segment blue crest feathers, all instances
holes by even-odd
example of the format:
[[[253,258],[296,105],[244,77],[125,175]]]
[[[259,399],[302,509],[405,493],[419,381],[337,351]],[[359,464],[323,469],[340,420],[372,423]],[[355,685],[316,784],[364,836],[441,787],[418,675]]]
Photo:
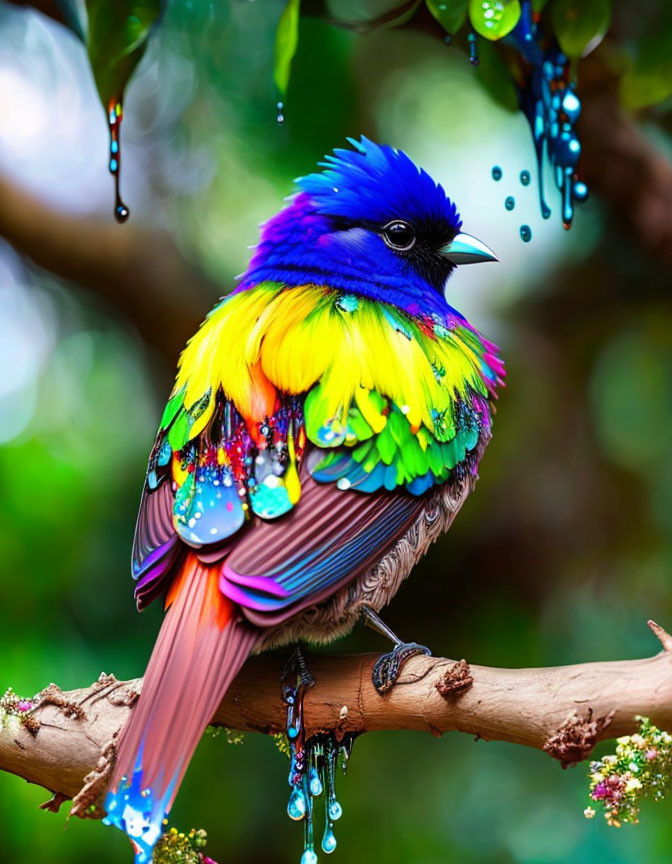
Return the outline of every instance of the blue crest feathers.
[[[447,196],[441,185],[437,184],[425,171],[417,167],[405,153],[385,145],[379,145],[362,136],[360,141],[349,138],[354,150],[338,148],[319,165],[326,169],[295,180],[300,190],[309,195],[319,213],[355,221],[366,220],[383,223],[397,218],[411,220],[439,219],[448,223],[457,231],[461,224],[455,205]]]

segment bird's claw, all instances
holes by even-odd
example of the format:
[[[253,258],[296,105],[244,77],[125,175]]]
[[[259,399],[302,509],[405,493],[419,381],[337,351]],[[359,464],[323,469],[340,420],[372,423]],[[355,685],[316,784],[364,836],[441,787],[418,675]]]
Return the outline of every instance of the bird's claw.
[[[281,678],[283,685],[288,682],[297,680],[301,687],[306,690],[314,686],[315,680],[308,669],[304,655],[300,645],[297,644],[293,649],[286,662],[282,672]]]
[[[401,643],[395,646],[391,652],[384,654],[376,661],[372,673],[372,679],[374,687],[381,695],[389,691],[396,683],[402,668],[410,657],[421,654],[431,656],[431,651],[425,646],[414,642],[410,643]]]

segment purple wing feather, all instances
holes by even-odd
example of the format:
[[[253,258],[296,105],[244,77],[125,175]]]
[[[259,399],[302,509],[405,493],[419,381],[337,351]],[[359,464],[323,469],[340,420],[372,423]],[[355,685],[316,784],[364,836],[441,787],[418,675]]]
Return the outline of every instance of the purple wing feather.
[[[258,520],[238,543],[223,563],[220,580],[221,591],[243,607],[247,619],[260,626],[271,626],[330,595],[342,584],[363,573],[385,554],[416,520],[425,502],[405,492],[392,493],[384,491],[367,495],[340,490],[332,484],[318,484],[306,472],[302,472],[302,498],[300,504],[277,525]]]

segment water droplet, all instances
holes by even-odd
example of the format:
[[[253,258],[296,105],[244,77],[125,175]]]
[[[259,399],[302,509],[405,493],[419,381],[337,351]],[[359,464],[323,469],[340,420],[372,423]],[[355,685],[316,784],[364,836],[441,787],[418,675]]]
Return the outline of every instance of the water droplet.
[[[479,65],[478,48],[478,39],[477,34],[472,32],[468,34],[469,54],[469,59],[471,64],[475,66]]]
[[[587,185],[584,182],[578,181],[574,183],[573,190],[573,196],[577,202],[584,202],[587,200],[589,193]]]
[[[446,34],[444,41],[447,46],[451,45],[453,41],[453,36],[450,34]]]
[[[285,121],[284,110],[284,104],[281,100],[277,104],[277,111],[276,120],[279,125],[283,125]]]
[[[311,849],[306,849],[301,858],[300,864],[317,864],[318,858],[315,852]]]
[[[520,181],[523,186],[528,186],[531,181],[531,176],[529,171],[523,170],[520,174]]]
[[[515,207],[515,198],[512,196],[508,196],[505,201],[505,207],[507,211],[512,211]]]
[[[495,181],[499,181],[502,177],[502,170],[500,166],[494,166],[491,173],[492,177]]]
[[[296,786],[291,793],[287,808],[287,811],[290,818],[295,821],[300,821],[305,817],[306,811],[306,802],[302,790]]]
[[[520,236],[523,242],[529,242],[532,237],[532,233],[531,228],[527,225],[522,225],[520,228]]]
[[[120,131],[123,118],[123,113],[121,101],[113,98],[108,105],[108,126],[110,138],[109,151],[110,149],[109,171],[113,175],[115,184],[115,199],[114,214],[117,222],[122,223],[128,219],[130,213],[129,209],[120,197],[121,152]]]
[[[311,795],[317,797],[321,795],[323,791],[323,786],[317,771],[313,765],[310,770],[310,777],[309,786]]]
[[[342,807],[338,801],[332,800],[329,805],[328,812],[329,818],[334,821],[340,820],[343,812]]]
[[[337,845],[336,837],[333,832],[333,825],[328,822],[325,825],[325,829],[321,845],[322,850],[327,854],[331,854],[335,849]]]

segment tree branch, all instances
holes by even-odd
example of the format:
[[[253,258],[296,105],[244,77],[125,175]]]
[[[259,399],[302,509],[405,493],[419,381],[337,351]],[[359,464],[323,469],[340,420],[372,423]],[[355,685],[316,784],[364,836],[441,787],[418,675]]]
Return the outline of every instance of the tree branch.
[[[435,735],[457,730],[488,740],[501,740],[541,749],[568,765],[587,757],[597,741],[635,731],[635,714],[647,715],[657,726],[672,729],[672,638],[656,625],[651,625],[666,649],[654,657],[640,660],[588,663],[564,667],[513,669],[473,666],[443,658],[417,657],[409,661],[397,686],[381,697],[371,685],[371,671],[377,655],[334,656],[316,655],[308,663],[317,683],[305,696],[304,713],[307,734],[330,730],[337,734],[398,729],[428,731]],[[104,675],[90,687],[64,693],[52,685],[31,700],[20,700],[10,693],[3,699],[0,715],[0,768],[50,789],[55,797],[43,806],[54,811],[65,798],[75,798],[72,812],[81,816],[101,816],[100,804],[114,758],[116,736],[125,724],[142,685],[141,678],[123,683]],[[284,730],[286,711],[279,692],[283,658],[275,654],[252,658],[237,677],[212,721],[240,731],[276,732]]]
[[[190,335],[196,330],[219,290],[203,273],[184,258],[168,234],[133,226],[122,226],[99,219],[74,215],[52,208],[0,174],[0,233],[17,251],[52,273],[76,283],[104,298],[138,329],[145,340],[156,348],[173,363]]]

